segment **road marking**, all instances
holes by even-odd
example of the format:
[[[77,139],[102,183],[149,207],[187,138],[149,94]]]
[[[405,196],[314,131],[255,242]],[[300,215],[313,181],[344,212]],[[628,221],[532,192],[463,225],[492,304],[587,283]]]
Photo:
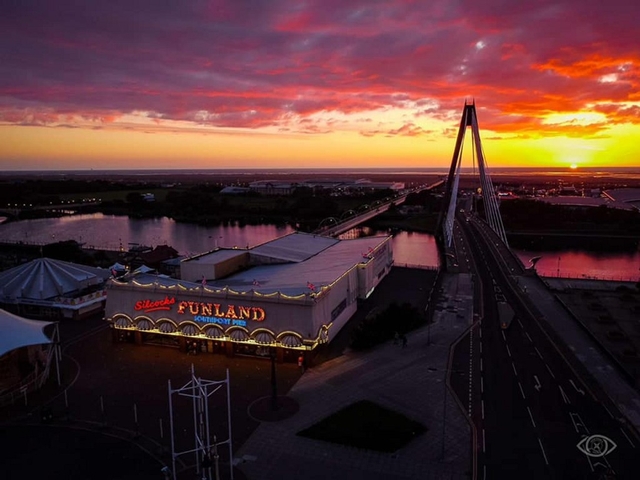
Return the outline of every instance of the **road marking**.
[[[504,330],[501,331],[504,341],[506,342],[506,337],[504,331]]]
[[[482,330],[480,327],[479,331],[479,335],[481,339],[482,337]]]
[[[520,327],[524,329],[524,327],[520,319],[518,318],[517,317],[517,321],[520,326]]]
[[[482,415],[482,419],[483,421],[485,417],[485,413],[484,400],[481,401]]]
[[[634,449],[635,447],[635,445],[634,444],[626,433],[623,428],[620,428],[621,431],[625,437],[631,445]]]
[[[560,392],[562,397],[565,404],[569,404],[571,403],[568,397],[560,385],[559,386]]]
[[[518,384],[520,388],[520,389],[523,399],[526,399],[526,397],[521,384],[518,380]]]
[[[483,360],[481,357],[480,362],[480,370],[482,373],[483,369]]]
[[[534,379],[536,383],[536,385],[534,385],[534,388],[539,392],[541,388],[541,385],[539,380],[537,376],[535,375],[533,375]]]
[[[483,443],[483,453],[487,452],[486,451],[485,431],[485,430],[483,427],[482,431]]]
[[[544,360],[543,356],[542,355],[538,349],[539,348],[535,347],[533,348],[537,351],[536,352],[540,358],[540,359]]]
[[[481,355],[482,353],[482,343],[481,341],[479,345],[480,345],[479,349]]]
[[[549,464],[544,448],[540,439],[539,437],[538,440],[546,465],[550,465]]]
[[[484,387],[483,378],[481,375],[481,393],[484,393]]]
[[[577,392],[584,396],[585,394],[584,390],[578,388],[575,384],[571,378],[569,381],[574,388]]]
[[[533,341],[528,333],[529,332],[525,332],[525,334],[530,342],[533,343]]]
[[[576,413],[570,412],[569,414],[572,422],[577,433],[580,433],[579,427],[582,427],[588,435],[589,431],[586,426],[583,422],[580,416]]]
[[[512,361],[512,366],[514,373],[517,377],[517,374],[518,376],[516,368],[514,363]]]
[[[507,352],[508,352],[508,356],[511,357],[511,354],[508,344],[506,344]]]
[[[614,416],[606,406],[606,405],[602,404],[604,405],[602,405],[607,412],[613,420],[615,418]]]
[[[554,380],[556,378],[552,371],[548,365],[548,364],[545,363],[545,365],[547,369]]]
[[[530,416],[531,421],[534,427],[535,429],[536,427],[536,425],[532,415],[532,413],[529,407],[530,406],[527,406],[527,410]]]
[[[483,480],[486,480],[486,465],[483,465]]]

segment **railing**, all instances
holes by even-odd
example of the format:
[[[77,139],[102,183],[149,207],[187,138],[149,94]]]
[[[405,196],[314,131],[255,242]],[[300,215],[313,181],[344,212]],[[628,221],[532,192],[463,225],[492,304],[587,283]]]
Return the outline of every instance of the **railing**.
[[[632,276],[628,275],[590,275],[582,274],[580,275],[568,273],[562,274],[555,273],[537,272],[540,277],[553,279],[580,280],[610,281],[623,282],[630,282],[635,283],[640,281],[637,275]]]
[[[43,370],[39,372],[37,368],[18,383],[0,392],[0,406],[11,404],[22,398],[26,399],[27,393],[37,390],[45,383],[49,376],[51,364],[54,358],[54,350],[56,346],[55,344],[51,344],[45,366]]]

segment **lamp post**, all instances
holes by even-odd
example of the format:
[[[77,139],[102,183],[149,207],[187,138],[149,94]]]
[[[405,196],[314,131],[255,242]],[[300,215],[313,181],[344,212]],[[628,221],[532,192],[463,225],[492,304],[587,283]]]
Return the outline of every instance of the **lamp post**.
[[[276,351],[275,347],[270,347],[271,371],[271,378],[272,400],[271,404],[273,412],[274,411],[278,410],[277,392],[276,369]]]

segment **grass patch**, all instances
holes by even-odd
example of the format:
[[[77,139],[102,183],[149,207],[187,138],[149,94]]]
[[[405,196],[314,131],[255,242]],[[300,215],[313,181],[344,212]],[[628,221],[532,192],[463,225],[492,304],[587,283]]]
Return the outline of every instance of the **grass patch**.
[[[392,453],[403,447],[416,437],[426,432],[427,428],[421,424],[408,418],[403,415],[380,406],[370,401],[364,400],[355,403],[337,412],[314,425],[297,433],[297,435],[318,440],[382,452]]]

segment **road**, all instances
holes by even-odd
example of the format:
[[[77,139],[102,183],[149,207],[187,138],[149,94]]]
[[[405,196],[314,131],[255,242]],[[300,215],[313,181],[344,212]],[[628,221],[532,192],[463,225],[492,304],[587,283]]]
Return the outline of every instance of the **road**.
[[[503,260],[495,244],[495,237],[486,232],[478,222],[460,214],[457,219],[454,231],[458,264],[473,274],[481,297],[475,304],[480,324],[459,347],[469,359],[469,390],[456,392],[464,405],[468,402],[470,414],[477,430],[478,478],[561,479],[637,478],[640,469],[632,459],[638,454],[637,439],[617,420],[619,413],[596,397],[583,378],[583,373],[576,370],[546,332],[534,307],[529,304],[526,295],[519,287],[511,269]],[[589,447],[596,445],[588,437],[595,434],[602,435],[614,442],[615,446],[604,439],[599,445],[611,453],[597,457],[589,457],[578,448],[578,442],[589,442]],[[501,329],[497,313],[497,301],[509,302],[517,317],[506,330]]]

